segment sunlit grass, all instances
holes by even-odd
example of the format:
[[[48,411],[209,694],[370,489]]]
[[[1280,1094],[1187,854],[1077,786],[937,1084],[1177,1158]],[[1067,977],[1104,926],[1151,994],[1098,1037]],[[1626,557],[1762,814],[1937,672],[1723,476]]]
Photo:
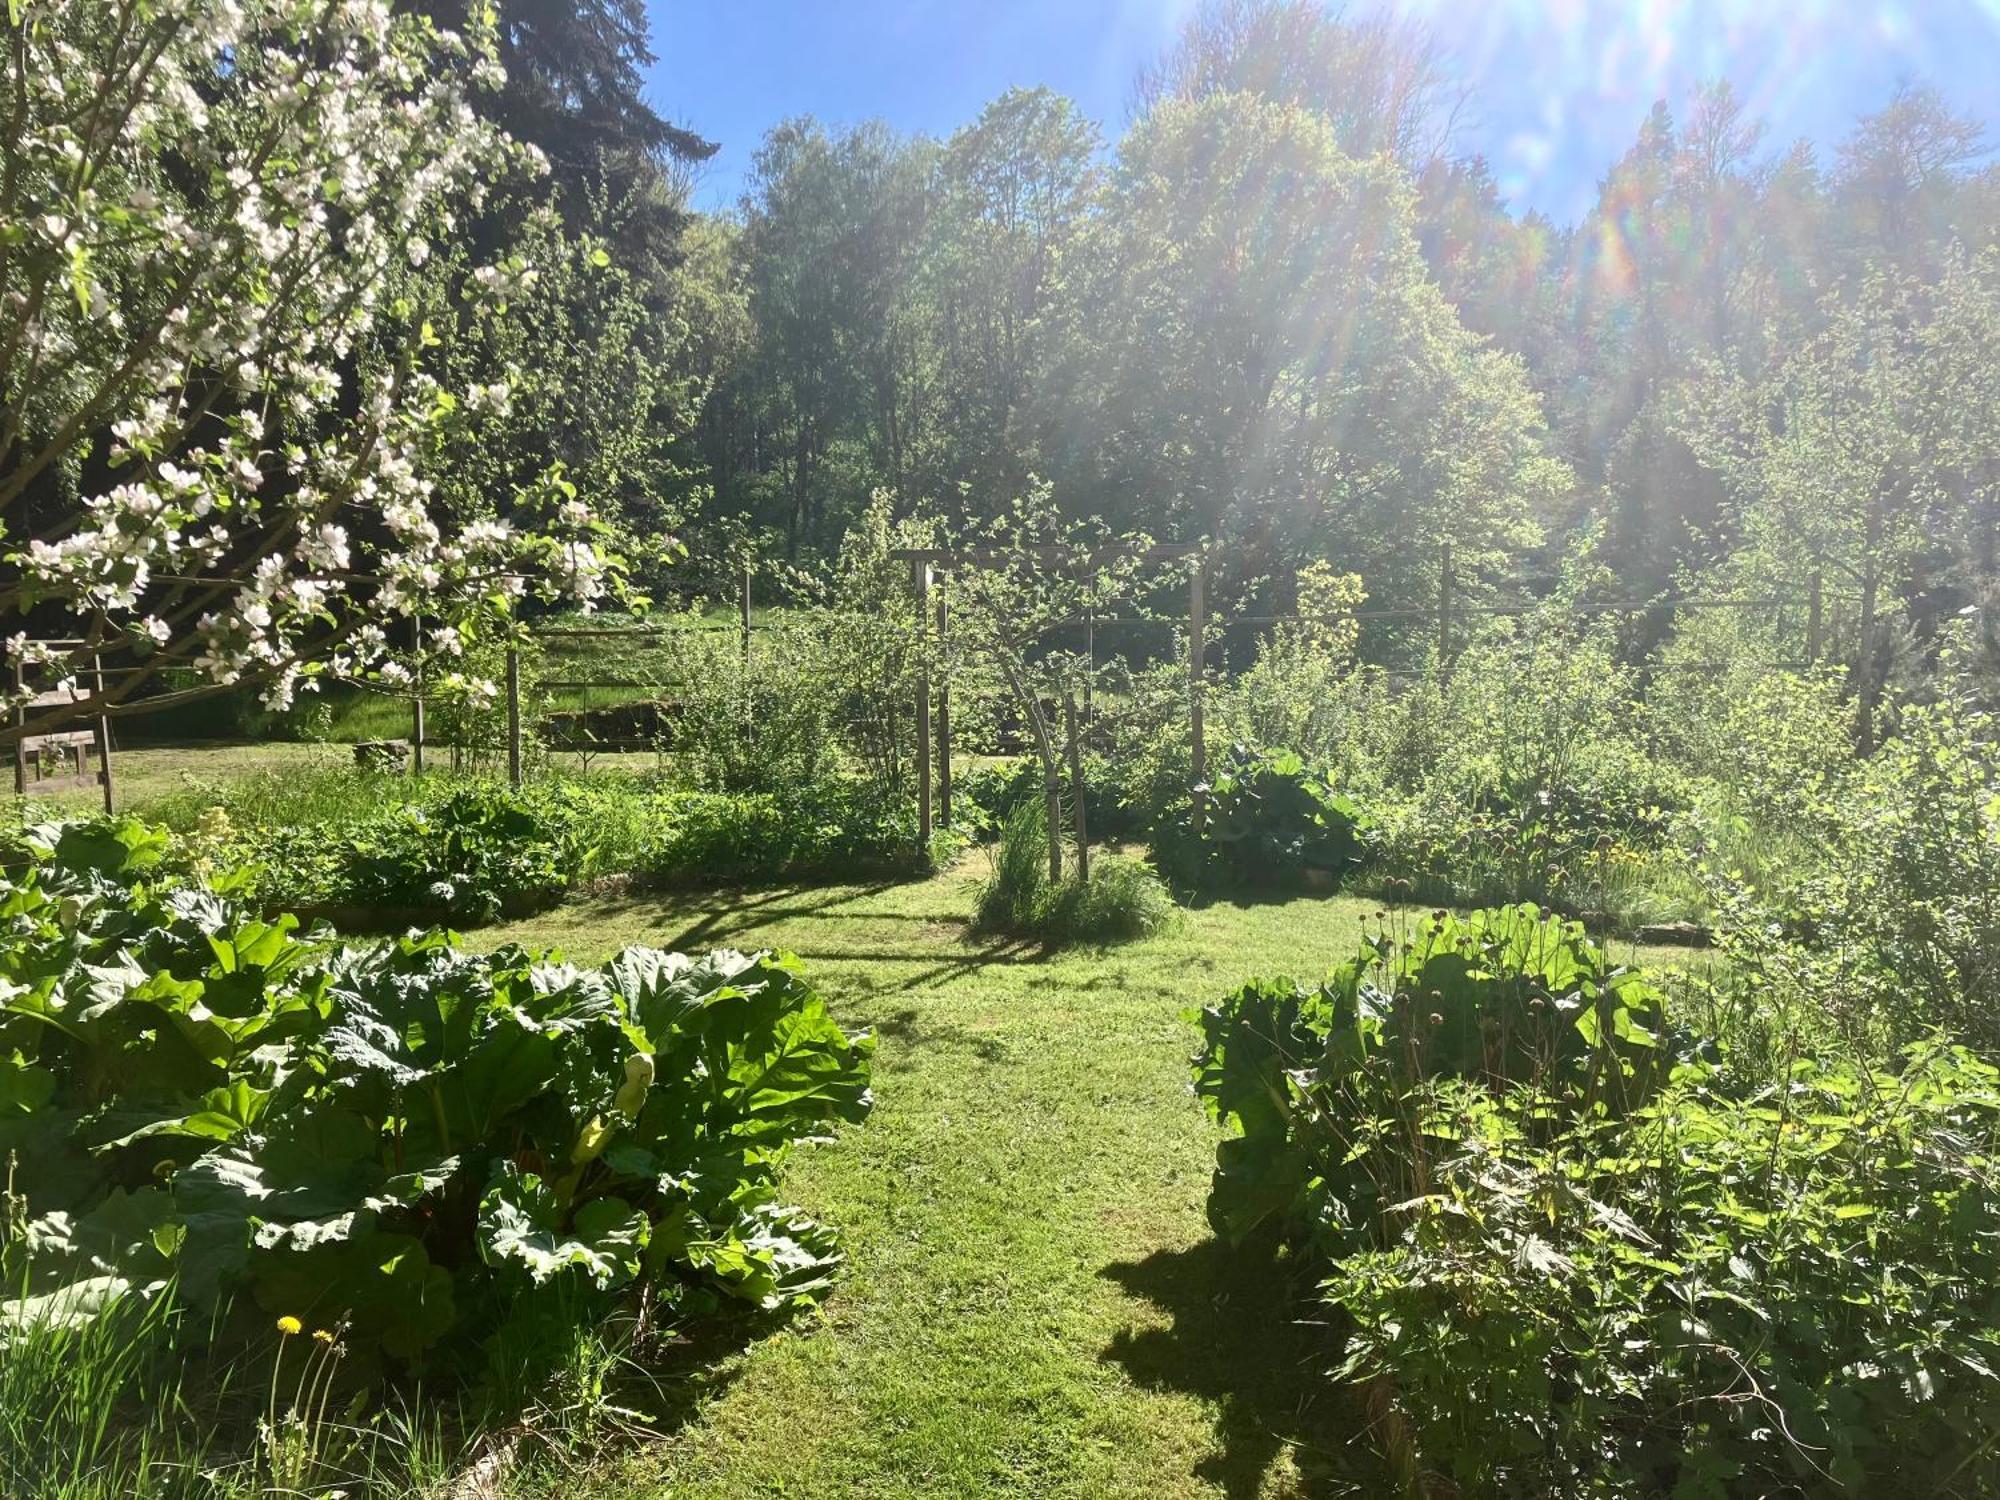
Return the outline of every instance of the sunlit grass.
[[[1255,974],[1319,975],[1352,949],[1376,904],[1340,895],[1197,906],[1166,931],[1119,946],[1044,953],[1038,944],[973,938],[969,924],[985,862],[975,855],[939,878],[905,886],[790,887],[740,895],[671,894],[584,901],[478,937],[559,947],[590,960],[624,945],[782,947],[801,954],[844,1022],[876,1029],[876,1114],[786,1168],[789,1199],[844,1228],[850,1272],[821,1314],[734,1353],[698,1382],[664,1437],[610,1454],[581,1481],[588,1493],[610,1497],[891,1496],[1177,1496],[1384,1493],[1351,1447],[1359,1416],[1299,1373],[1326,1352],[1317,1330],[1300,1327],[1285,1273],[1220,1249],[1203,1217],[1216,1136],[1189,1092],[1188,1060],[1199,1038],[1184,1014]],[[1687,956],[1620,948],[1617,956],[1681,964]]]

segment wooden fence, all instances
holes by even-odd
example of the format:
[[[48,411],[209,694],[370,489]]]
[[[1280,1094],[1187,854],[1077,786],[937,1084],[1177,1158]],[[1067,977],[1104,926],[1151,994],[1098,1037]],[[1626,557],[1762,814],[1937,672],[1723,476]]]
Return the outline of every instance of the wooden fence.
[[[1205,550],[1193,544],[1173,544],[1114,554],[1123,560],[1187,566],[1186,616],[1090,616],[1050,623],[1041,633],[1081,628],[1085,653],[1096,660],[1099,633],[1142,628],[1186,629],[1187,726],[1198,822],[1202,815],[1200,790],[1207,778],[1205,720],[1211,620]],[[1434,641],[1437,660],[1449,664],[1459,652],[1472,618],[1528,615],[1546,607],[1546,601],[1483,603],[1463,598],[1449,542],[1441,546],[1436,602],[1423,606],[1365,608],[1328,615],[1234,615],[1224,622],[1231,627],[1348,622],[1382,622],[1421,627],[1416,636]],[[952,777],[951,693],[948,677],[932,681],[928,654],[922,652],[912,708],[916,743],[919,833],[924,840],[951,821]],[[1639,617],[1660,611],[1805,610],[1804,658],[1769,662],[1772,667],[1805,668],[1825,658],[1829,642],[1827,607],[1833,601],[1816,574],[1804,596],[1623,600],[1573,606],[1573,615]],[[952,626],[947,582],[958,570],[1012,565],[1021,554],[983,549],[896,549],[891,556],[910,565],[913,602],[911,629],[929,636],[940,659],[948,656]],[[752,569],[744,567],[736,621],[689,625],[573,627],[542,634],[543,643],[614,639],[663,639],[681,632],[734,632],[747,666],[756,632],[789,627],[755,622],[752,606]],[[508,776],[518,786],[524,775],[521,664],[519,650],[508,651],[505,678]],[[578,727],[589,736],[590,693],[666,689],[673,684],[617,676],[544,677],[538,687],[585,694]],[[578,753],[660,748],[664,731],[661,701],[655,698],[653,737],[592,739]],[[425,702],[420,689],[412,704],[411,769],[422,771],[426,746]],[[1052,566],[1105,560],[1050,548],[1039,560]],[[1736,662],[1679,663],[1686,670],[1723,670]],[[1391,677],[1407,677],[1423,669],[1390,670]],[[1092,711],[1086,697],[1082,715],[1087,722]]]

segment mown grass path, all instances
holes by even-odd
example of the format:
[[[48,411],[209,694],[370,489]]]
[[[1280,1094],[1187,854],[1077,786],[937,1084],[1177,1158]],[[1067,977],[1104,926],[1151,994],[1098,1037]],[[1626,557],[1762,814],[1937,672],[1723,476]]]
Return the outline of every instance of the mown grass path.
[[[1354,944],[1365,905],[1342,897],[1190,911],[1176,931],[1134,945],[1045,956],[1031,947],[978,945],[965,934],[975,874],[962,872],[921,884],[590,901],[490,934],[596,958],[632,941],[684,948],[777,946],[804,958],[847,1024],[878,1032],[874,1118],[830,1145],[802,1149],[787,1172],[790,1196],[845,1231],[852,1269],[826,1308],[724,1359],[679,1429],[590,1475],[592,1494],[623,1496],[1238,1496],[1296,1493],[1346,1434],[1301,1401],[1296,1363],[1311,1347],[1277,1274],[1217,1248],[1202,1216],[1215,1136],[1187,1085],[1195,1032],[1184,1012],[1254,973],[1318,974]]]
[[[1353,950],[1369,905],[1343,896],[1194,909],[1171,932],[1139,943],[1046,956],[1030,946],[978,944],[965,931],[982,859],[924,884],[593,900],[484,935],[596,958],[635,941],[682,949],[778,947],[802,956],[846,1023],[876,1030],[876,1114],[829,1145],[801,1149],[786,1173],[790,1198],[844,1230],[851,1270],[824,1309],[721,1359],[688,1394],[685,1420],[670,1434],[608,1460],[565,1493],[650,1500],[687,1497],[1261,1496],[1379,1493],[1355,1444],[1356,1412],[1299,1367],[1326,1354],[1279,1270],[1216,1244],[1202,1213],[1216,1136],[1189,1089],[1188,1060],[1198,1036],[1185,1013],[1257,973],[1317,977]]]

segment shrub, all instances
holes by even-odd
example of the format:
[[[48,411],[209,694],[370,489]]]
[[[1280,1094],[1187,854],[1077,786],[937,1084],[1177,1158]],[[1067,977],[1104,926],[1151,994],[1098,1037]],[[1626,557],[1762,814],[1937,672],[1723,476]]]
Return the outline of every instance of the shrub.
[[[1897,737],[1811,800],[1810,809],[1795,816],[1782,846],[1792,859],[1775,870],[1710,860],[1709,876],[1725,951],[1743,994],[1729,1005],[1814,1019],[1877,1053],[1891,1053],[1940,1025],[1990,1053],[2000,1045],[2000,729],[1961,681],[1931,704],[1905,707]]]
[[[562,1306],[585,1316],[608,1295],[643,1284],[655,1305],[685,1313],[727,1296],[772,1309],[818,1297],[839,1260],[830,1231],[775,1201],[776,1168],[789,1144],[868,1113],[868,1038],[845,1035],[793,959],[722,952],[700,960],[637,947],[592,970],[521,952],[461,953],[435,932],[354,949],[299,935],[294,919],[265,920],[205,888],[155,879],[160,854],[151,832],[130,823],[31,839],[34,864],[0,885],[9,921],[0,953],[0,1150],[19,1159],[20,1228],[0,1248],[0,1275],[29,1298],[0,1317],[31,1322],[56,1294],[104,1305],[175,1284],[181,1297],[295,1316],[406,1362]]]
[[[1209,1205],[1215,1227],[1240,1240],[1270,1220],[1326,1251],[1347,1247],[1361,1201],[1396,1202],[1421,1186],[1396,1175],[1401,1161],[1393,1149],[1374,1150],[1367,1138],[1374,1118],[1413,1085],[1442,1077],[1533,1087],[1568,1111],[1626,1110],[1656,1087],[1666,1065],[1664,998],[1638,974],[1612,965],[1579,926],[1522,906],[1476,912],[1464,919],[1437,912],[1404,936],[1377,931],[1321,985],[1309,990],[1289,981],[1253,981],[1201,1015],[1205,1044],[1196,1064],[1197,1089],[1216,1118],[1240,1125],[1242,1134],[1222,1147]]]
[[[1045,800],[1045,785],[1040,762],[1030,757],[977,766],[953,778],[953,814],[956,825],[977,835],[997,834],[1024,799]],[[1093,754],[1083,759],[1087,828],[1092,839],[1115,841],[1147,837],[1159,819],[1159,808],[1147,786],[1132,784],[1117,761],[1107,756]],[[1065,777],[1064,795],[1074,795]]]
[[[1119,941],[1149,935],[1170,922],[1175,906],[1157,876],[1144,863],[1110,853],[1092,856],[1087,879],[1071,874],[1059,882],[1049,880],[1046,812],[1039,798],[1029,798],[1016,805],[993,857],[993,873],[981,890],[975,925],[984,930],[1038,939],[1049,944]]]
[[[943,866],[963,847],[961,834],[939,829],[927,848],[919,842],[916,809],[910,799],[870,784],[828,779],[779,794],[703,792],[647,783],[614,773],[530,782],[519,789],[488,782],[388,780],[341,771],[307,777],[300,816],[290,822],[261,777],[208,802],[206,788],[176,796],[168,805],[186,856],[205,860],[213,877],[228,863],[253,862],[255,891],[269,904],[323,904],[382,913],[399,925],[418,913],[471,926],[545,905],[595,875],[618,873],[671,883],[918,875]]]
[[[532,798],[502,787],[477,785],[458,788],[434,806],[413,805],[353,838],[345,850],[339,898],[377,909],[434,908],[467,923],[492,922],[505,911],[520,912],[550,904],[594,867],[595,851],[582,841],[572,812],[549,800]]]
[[[1865,765],[1853,796],[1839,798],[1822,826],[1828,847],[1819,875],[1802,883],[1794,919],[1839,966],[1853,991],[1903,1039],[1927,1025],[1947,1024],[1991,1048],[2000,1048],[2000,725],[1961,695],[1904,710],[1899,734]]]
[[[1341,1378],[1374,1382],[1400,1413],[1419,1462],[1471,1493],[1724,1497],[1751,1494],[1988,1494],[2000,1480],[1990,1438],[2000,1356],[1991,1157],[2000,1135],[1996,1071],[1962,1050],[1926,1044],[1891,1071],[1802,1061],[1784,1084],[1743,1099],[1715,1092],[1696,1068],[1626,1120],[1574,1119],[1550,1135],[1536,1093],[1435,1088],[1407,1101],[1399,1117],[1425,1152],[1424,1192],[1378,1213],[1375,1244],[1334,1261],[1323,1293],[1351,1328]]]
[[[1401,880],[1423,900],[1459,906],[1534,900],[1577,914],[1611,911],[1630,921],[1701,915],[1702,891],[1670,841],[1694,802],[1695,783],[1654,753],[1636,671],[1621,660],[1608,630],[1583,626],[1555,608],[1477,641],[1448,666],[1433,660],[1404,690],[1392,694],[1362,673],[1349,688],[1351,740],[1339,751],[1345,786],[1355,789],[1380,822],[1374,877],[1378,886]]]
[[[1294,883],[1314,873],[1335,880],[1362,867],[1375,844],[1375,821],[1360,805],[1337,789],[1331,777],[1286,750],[1268,751],[1233,745],[1212,777],[1199,836],[1193,830],[1191,805],[1175,810],[1155,835],[1155,852],[1162,867],[1178,880],[1196,888],[1218,884],[1267,885]]]
[[[1605,1496],[1986,1492],[2000,1476],[1986,1433],[1999,1392],[1993,1154],[2000,1141],[2000,1073],[1962,1049],[1924,1041],[1884,1068],[1790,1054],[1769,1084],[1747,1089],[1705,1049],[1669,1045],[1660,995],[1637,974],[1611,967],[1577,927],[1522,909],[1431,919],[1404,941],[1377,934],[1321,987],[1255,982],[1206,1012],[1196,1086],[1215,1115],[1241,1129],[1219,1148],[1209,1216],[1230,1239],[1282,1232],[1311,1256],[1347,1347],[1334,1378],[1369,1386],[1378,1439],[1407,1481],[1427,1470],[1469,1494]]]
[[[928,848],[920,840],[915,808],[902,798],[850,783],[824,782],[785,794],[662,791],[647,799],[646,812],[652,830],[639,861],[640,874],[667,883],[788,879],[845,879],[922,875],[949,862],[961,846],[957,834],[937,829]]]
[[[1044,777],[1038,761],[1024,757],[978,765],[953,776],[953,810],[955,822],[980,834],[995,833],[1005,828],[1013,814],[1025,801],[1041,799],[1044,793]]]
[[[715,791],[779,793],[795,785],[816,783],[837,767],[841,724],[838,688],[832,681],[824,634],[809,616],[799,616],[758,635],[747,659],[733,633],[689,629],[668,633],[661,646],[676,708],[670,740],[686,783]]]
[[[1295,594],[1299,620],[1279,622],[1261,643],[1252,665],[1218,699],[1220,718],[1248,743],[1289,746],[1303,756],[1327,764],[1353,744],[1379,684],[1373,674],[1357,674],[1355,656],[1360,630],[1352,612],[1366,600],[1360,576],[1336,573],[1322,560],[1298,571]]]
[[[1053,892],[1053,899],[1037,924],[1038,934],[1050,943],[1123,941],[1151,935],[1170,925],[1177,908],[1156,873],[1145,862],[1114,853],[1093,853],[1087,879],[1068,878]]]

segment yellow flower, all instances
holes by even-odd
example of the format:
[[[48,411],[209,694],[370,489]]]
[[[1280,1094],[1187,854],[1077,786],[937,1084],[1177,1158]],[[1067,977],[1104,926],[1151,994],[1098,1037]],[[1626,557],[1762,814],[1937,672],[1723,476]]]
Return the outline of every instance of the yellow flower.
[[[335,1336],[331,1331],[324,1329],[314,1330],[313,1338],[324,1344],[333,1344]]]
[[[293,1316],[287,1315],[279,1318],[276,1325],[281,1335],[290,1336],[298,1334],[303,1330],[303,1325],[299,1319]]]

